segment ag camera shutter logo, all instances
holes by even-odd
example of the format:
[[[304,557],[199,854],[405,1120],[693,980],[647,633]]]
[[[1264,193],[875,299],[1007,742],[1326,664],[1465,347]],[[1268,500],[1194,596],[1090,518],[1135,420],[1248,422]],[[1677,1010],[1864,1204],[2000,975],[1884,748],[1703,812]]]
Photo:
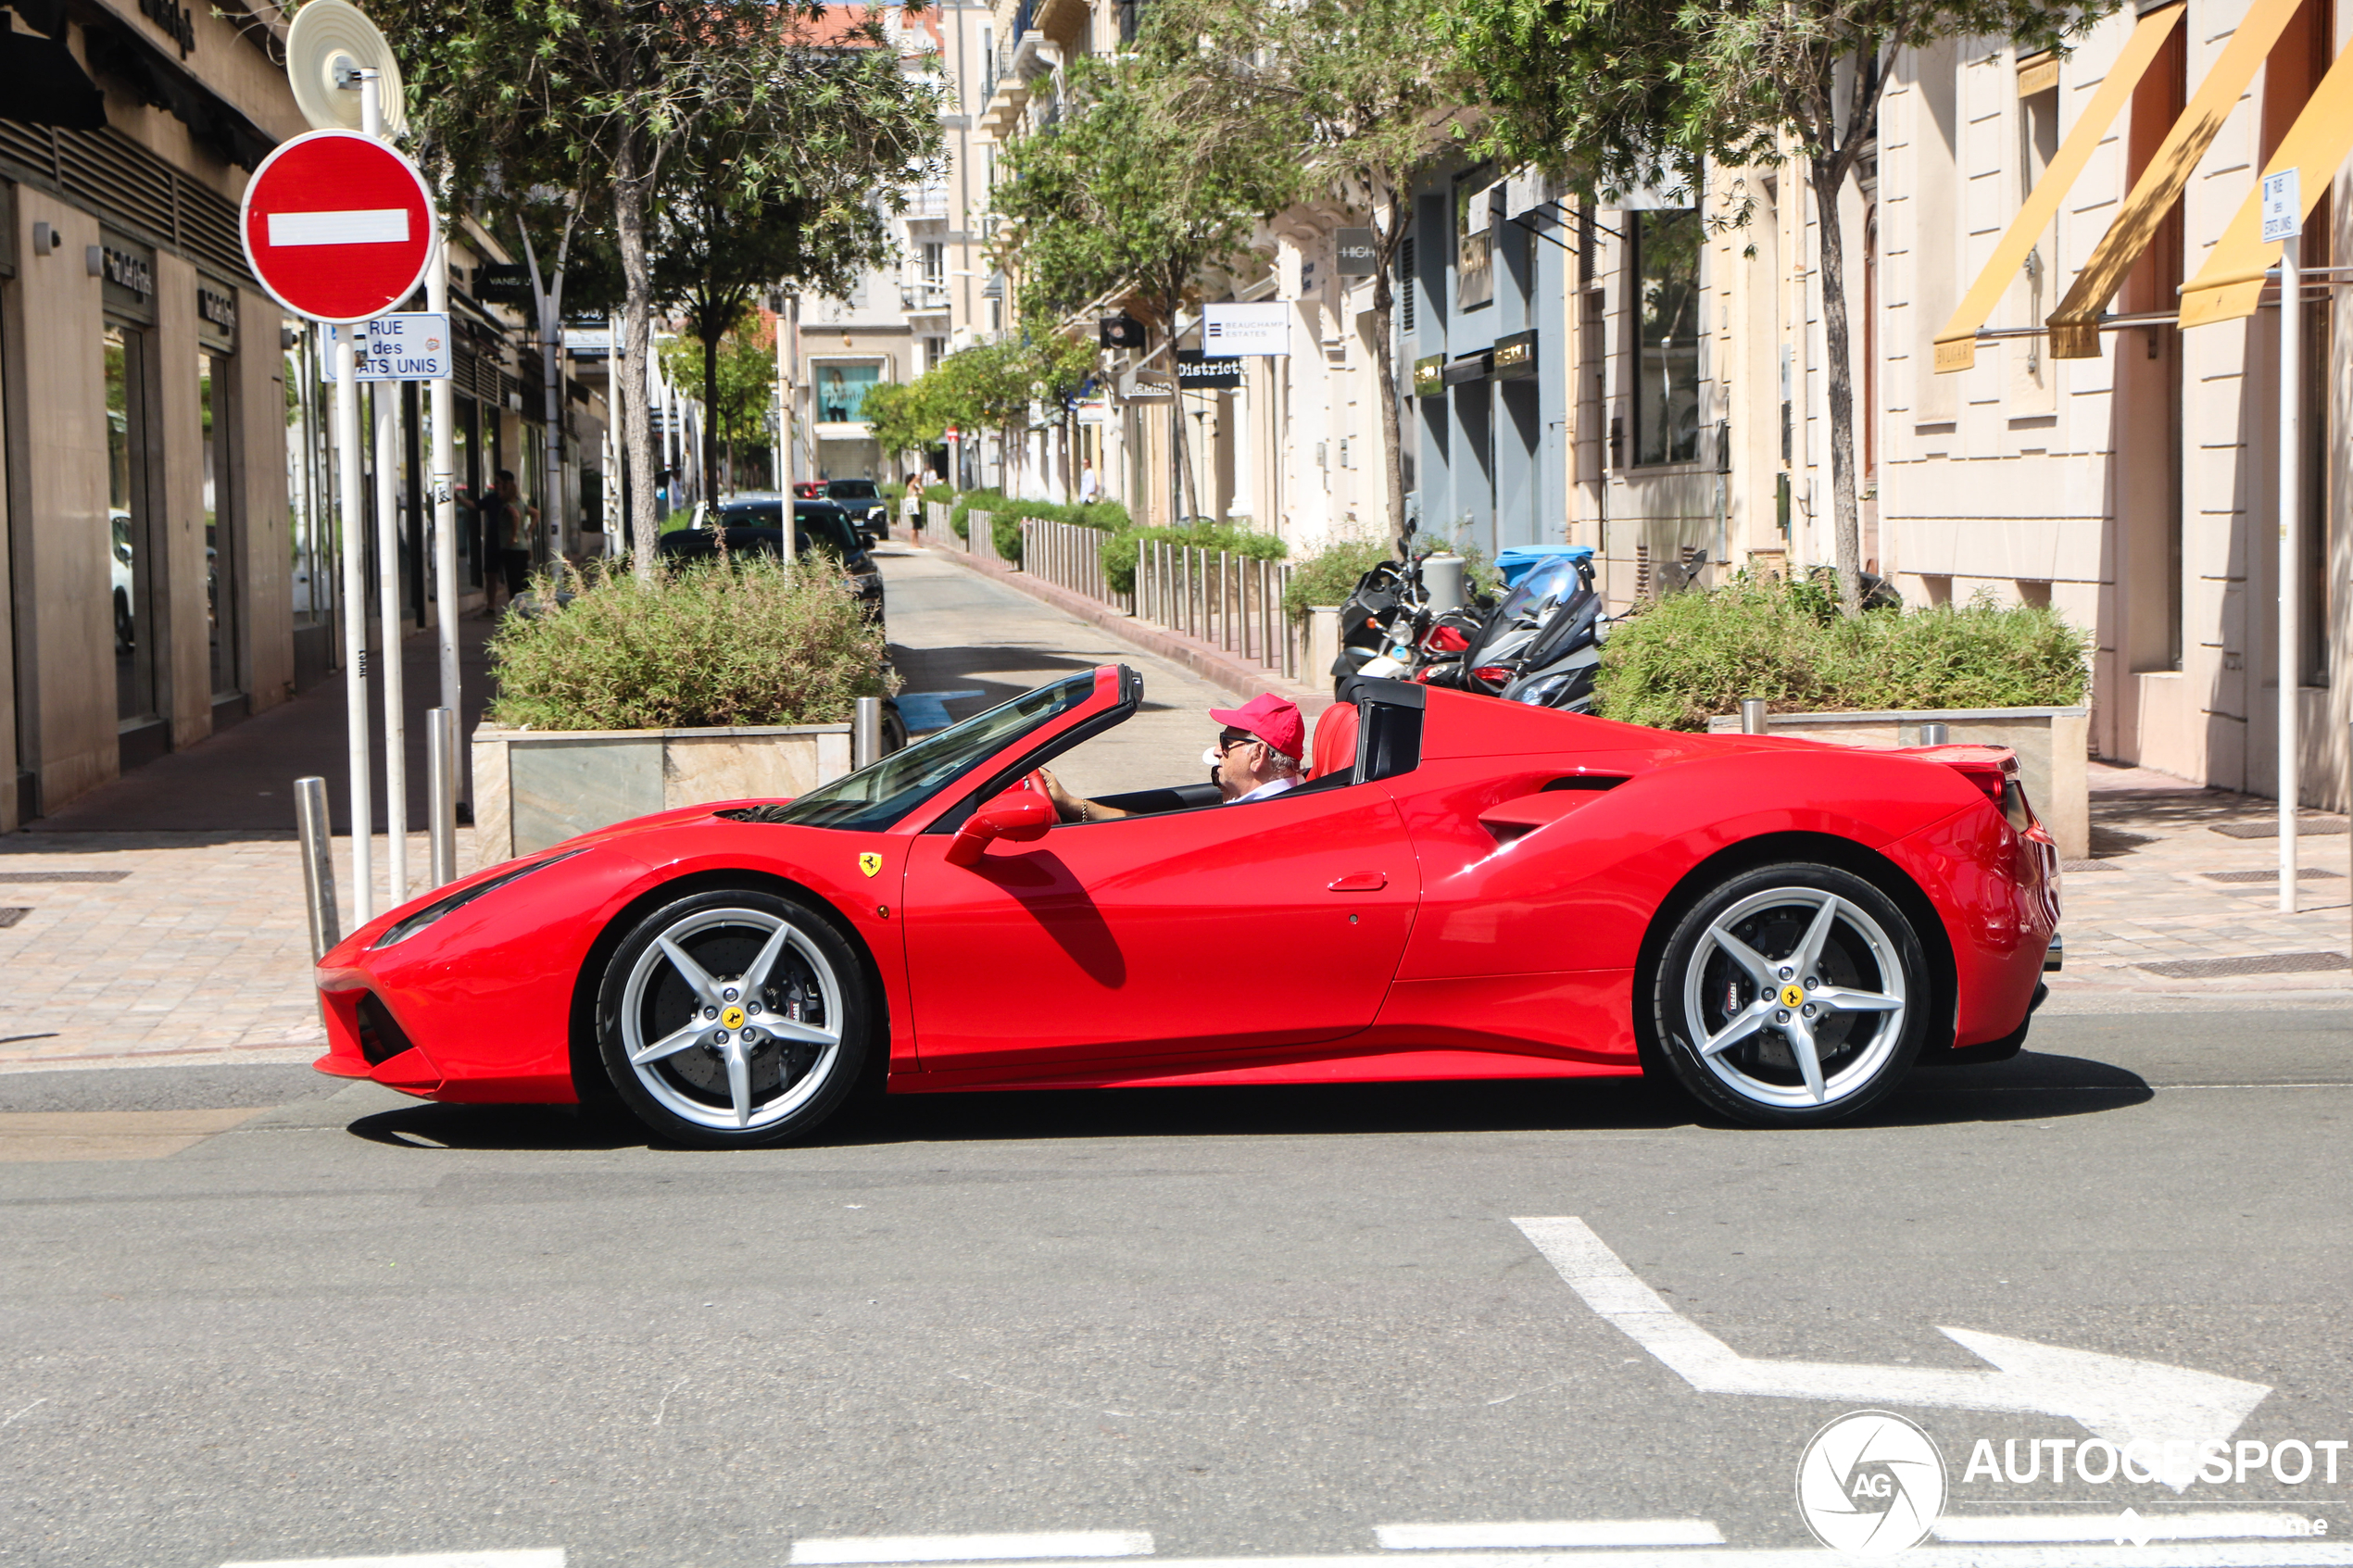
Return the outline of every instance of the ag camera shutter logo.
[[[1809,1528],[1825,1546],[1838,1552],[1874,1557],[1898,1553],[1925,1540],[1945,1502],[1947,1480],[1944,1461],[1931,1437],[1916,1424],[1888,1411],[1868,1411],[1847,1414],[1827,1424],[1812,1437],[1800,1461],[1796,1488],[1798,1508]]]

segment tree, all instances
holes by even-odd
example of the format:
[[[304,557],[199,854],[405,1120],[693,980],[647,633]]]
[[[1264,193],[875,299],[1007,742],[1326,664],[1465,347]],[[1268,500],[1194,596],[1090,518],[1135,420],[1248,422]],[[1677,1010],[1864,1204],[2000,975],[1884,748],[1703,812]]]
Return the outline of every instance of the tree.
[[[701,381],[706,419],[706,495],[714,500],[727,489],[742,487],[739,445],[747,442],[763,444],[774,383],[774,321],[746,307],[714,346],[698,338],[673,340],[663,352],[665,372],[673,383]],[[724,446],[724,483],[720,469]]]
[[[840,169],[867,170],[911,154],[910,135],[927,157],[938,136],[936,108],[910,115],[911,83],[877,19],[828,18],[822,6],[765,0],[700,0],[689,6],[661,0],[380,0],[372,11],[399,55],[410,93],[410,117],[428,154],[462,196],[513,157],[580,170],[607,188],[624,285],[620,376],[631,389],[646,385],[655,295],[651,242],[660,199],[693,138],[716,126],[740,137],[741,157],[730,167],[744,189],[763,189],[814,170],[830,191]],[[641,575],[653,571],[655,446],[643,396],[623,395],[622,409],[635,559]]]
[[[891,133],[868,145],[863,157],[808,167],[798,161],[748,165],[746,136],[758,131],[758,121],[734,115],[713,118],[681,149],[677,179],[658,229],[655,293],[658,303],[675,307],[702,350],[702,364],[690,379],[702,384],[706,408],[718,397],[720,341],[735,329],[755,293],[767,286],[845,295],[862,270],[889,261],[893,245],[880,208],[899,196],[899,187],[922,177],[937,139],[937,118],[928,93],[895,76],[908,89],[886,117],[887,83],[870,82],[870,108]],[[704,493],[717,495],[717,450],[706,445]]]
[[[1411,183],[1416,170],[1449,142],[1460,75],[1452,49],[1431,21],[1428,0],[1158,0],[1159,25],[1144,40],[1156,65],[1185,82],[1178,94],[1196,119],[1225,124],[1255,119],[1265,125],[1252,144],[1282,146],[1298,164],[1302,189],[1330,191],[1347,207],[1365,214],[1375,237],[1373,284],[1374,339],[1390,528],[1403,537],[1405,488],[1393,326],[1396,259],[1408,221]]]
[[[1860,608],[1859,521],[1855,469],[1851,342],[1839,199],[1875,129],[1881,94],[1901,51],[1952,37],[2013,38],[2021,51],[2060,47],[2116,7],[2117,0],[1788,0],[1768,6],[1743,0],[1447,0],[1446,27],[1466,71],[1478,82],[1488,121],[1481,145],[1509,163],[1535,162],[1607,191],[1683,178],[1710,163],[1740,166],[1793,157],[1803,164],[1815,202],[1826,344],[1836,564],[1841,602],[1851,614]]]
[[[936,372],[926,372],[911,383],[880,383],[869,388],[861,402],[861,410],[887,463],[894,464],[906,454],[928,453],[942,439],[947,420],[939,417],[934,406],[936,398],[925,389],[925,382]]]
[[[1167,69],[1175,44],[1142,46],[1132,58],[1088,57],[1071,73],[1072,109],[1051,130],[1014,141],[1005,155],[1012,180],[995,193],[996,208],[1013,223],[1012,247],[1019,258],[1023,318],[1056,321],[1108,295],[1126,294],[1173,351],[1178,315],[1203,268],[1240,254],[1255,222],[1286,206],[1299,179],[1295,152],[1264,116],[1212,121],[1189,113],[1189,73]],[[1189,468],[1178,399],[1170,399],[1172,518],[1185,516]],[[1157,6],[1144,13],[1147,42],[1163,31]]]

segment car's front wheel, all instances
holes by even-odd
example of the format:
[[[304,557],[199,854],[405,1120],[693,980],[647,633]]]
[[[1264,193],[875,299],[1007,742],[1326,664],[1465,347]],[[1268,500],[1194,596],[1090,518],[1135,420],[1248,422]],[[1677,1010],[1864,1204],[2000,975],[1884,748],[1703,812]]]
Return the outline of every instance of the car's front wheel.
[[[1856,1114],[1891,1094],[1914,1067],[1929,1022],[1931,989],[1921,942],[1903,910],[1877,886],[1844,869],[1816,863],[1785,863],[1734,873],[1712,888],[1684,913],[1666,944],[1651,996],[1657,1043],[1682,1085],[1703,1103],[1729,1116],[1758,1125],[1818,1125]]]
[[[711,1148],[751,1147],[786,1141],[816,1129],[848,1098],[868,1057],[872,1012],[863,974],[848,942],[826,919],[801,903],[764,891],[736,888],[691,894],[650,913],[620,943],[602,979],[598,1019],[601,1060],[623,1101],[657,1135]]]

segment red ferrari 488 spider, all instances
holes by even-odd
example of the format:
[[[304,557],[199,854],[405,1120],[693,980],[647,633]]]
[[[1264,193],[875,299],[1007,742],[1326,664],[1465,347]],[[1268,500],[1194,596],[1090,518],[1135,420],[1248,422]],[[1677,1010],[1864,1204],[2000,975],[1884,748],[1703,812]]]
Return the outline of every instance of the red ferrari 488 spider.
[[[1967,746],[1869,752],[1790,738],[1676,734],[1398,682],[1365,681],[1318,724],[1323,768],[1289,793],[1227,806],[1204,784],[1111,797],[1127,817],[1063,823],[1034,776],[1040,765],[1130,717],[1142,695],[1134,671],[1107,666],[1040,687],[791,801],[707,805],[628,822],[482,872],[365,924],[319,964],[332,1047],[318,1067],[450,1102],[620,1100],[660,1136],[713,1147],[760,1145],[810,1134],[861,1086],[892,1091],[1666,1074],[1720,1114],[1760,1124],[1815,1124],[1862,1111],[1921,1063],[1996,1059],[2018,1050],[2057,946],[2057,861],[2005,750]]]

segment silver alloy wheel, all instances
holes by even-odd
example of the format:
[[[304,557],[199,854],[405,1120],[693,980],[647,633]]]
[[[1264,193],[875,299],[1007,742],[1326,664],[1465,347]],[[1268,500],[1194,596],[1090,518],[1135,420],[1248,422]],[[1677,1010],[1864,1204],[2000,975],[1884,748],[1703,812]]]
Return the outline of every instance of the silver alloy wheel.
[[[1855,903],[1820,888],[1794,885],[1758,892],[1725,909],[1702,935],[1686,964],[1682,988],[1686,1030],[1699,1061],[1727,1088],[1757,1105],[1803,1110],[1831,1104],[1869,1085],[1905,1035],[1906,1001],[1903,964],[1895,944],[1873,917]]]
[[[765,909],[738,907],[698,910],[667,928],[639,955],[627,978],[619,1019],[622,1043],[637,1081],[659,1104],[682,1119],[716,1130],[738,1132],[772,1125],[793,1112],[824,1086],[840,1054],[843,1006],[839,983],[825,955],[791,922]],[[724,944],[732,931],[742,947],[758,940],[758,949],[735,975],[714,975],[691,949],[711,949],[715,933]],[[648,1014],[673,975],[693,1002],[679,1024],[648,1037]]]

